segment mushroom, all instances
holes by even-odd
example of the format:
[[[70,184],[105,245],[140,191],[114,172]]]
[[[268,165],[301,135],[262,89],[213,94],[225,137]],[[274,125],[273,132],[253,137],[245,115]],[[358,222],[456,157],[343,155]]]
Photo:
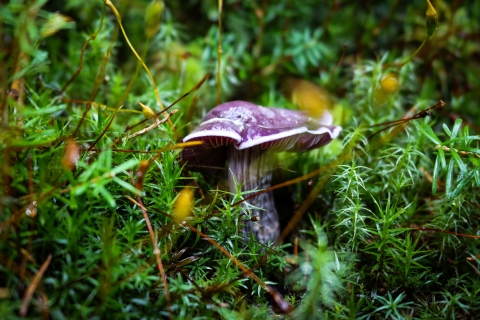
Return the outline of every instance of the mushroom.
[[[194,170],[203,171],[204,175],[212,172],[207,168],[223,166],[228,162],[228,181],[230,192],[236,192],[236,183],[241,184],[244,191],[265,189],[271,186],[272,174],[269,163],[268,150],[279,151],[292,151],[296,152],[314,149],[327,144],[341,132],[342,128],[337,126],[332,126],[333,118],[327,110],[320,119],[313,119],[304,112],[277,108],[268,108],[244,101],[233,101],[219,105],[210,111],[195,130],[185,137],[183,141],[203,141],[202,145],[185,148],[182,153],[182,157],[187,167]],[[280,230],[279,220],[272,193],[268,191],[248,201],[253,206],[252,215],[260,217],[258,223],[247,221],[243,231],[248,235],[252,231],[258,241],[265,243],[272,242],[279,236]]]

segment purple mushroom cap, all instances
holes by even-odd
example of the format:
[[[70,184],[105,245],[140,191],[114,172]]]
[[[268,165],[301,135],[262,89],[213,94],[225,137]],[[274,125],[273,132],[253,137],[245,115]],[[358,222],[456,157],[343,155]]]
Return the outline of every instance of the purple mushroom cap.
[[[224,155],[213,149],[232,145],[239,150],[253,147],[278,151],[304,151],[318,148],[325,145],[338,136],[342,129],[338,126],[332,126],[333,118],[329,112],[325,112],[321,119],[313,119],[301,111],[276,108],[267,108],[243,101],[232,101],[220,105],[209,111],[198,127],[183,139],[186,141],[203,141],[203,146],[186,148],[181,157],[191,165],[201,165],[218,164],[226,159],[217,160]]]
[[[203,141],[201,146],[188,147],[183,150],[182,157],[188,167],[208,175],[215,173],[214,167],[223,167],[228,159],[228,176],[230,192],[235,192],[236,188],[235,182],[242,185],[243,190],[265,189],[270,186],[272,177],[266,153],[267,150],[282,151],[304,151],[314,149],[325,145],[338,136],[343,128],[332,125],[333,118],[327,110],[320,119],[309,117],[305,112],[276,108],[267,108],[243,101],[232,101],[220,105],[209,111],[198,127],[183,139],[186,141]],[[248,202],[256,208],[250,211],[254,215],[259,217],[259,223],[246,222],[244,232],[252,231],[258,240],[265,243],[273,241],[278,237],[280,229],[278,216],[271,192],[262,194]]]

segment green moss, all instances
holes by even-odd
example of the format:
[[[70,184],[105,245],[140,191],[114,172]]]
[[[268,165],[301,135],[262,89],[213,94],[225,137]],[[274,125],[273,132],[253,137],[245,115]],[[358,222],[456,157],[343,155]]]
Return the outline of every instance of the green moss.
[[[130,135],[153,124],[152,119],[126,132],[128,128],[144,119],[139,101],[157,112],[161,111],[151,80],[129,48],[110,9],[100,1],[15,1],[0,3],[0,314],[5,318],[128,318],[268,319],[293,307],[291,316],[299,319],[410,318],[437,319],[476,318],[480,308],[478,229],[480,179],[478,45],[474,40],[479,26],[480,6],[476,1],[459,4],[433,3],[438,15],[438,28],[413,59],[402,67],[425,39],[425,2],[418,0],[405,4],[393,0],[366,7],[363,2],[224,1],[221,65],[221,101],[241,99],[265,105],[295,107],[284,95],[282,86],[292,75],[324,86],[333,97],[335,123],[344,127],[341,137],[322,149],[299,154],[281,153],[275,163],[274,182],[281,183],[317,170],[319,174],[274,191],[285,224],[299,212],[305,214],[282,244],[272,250],[241,235],[241,223],[250,215],[243,206],[232,205],[250,193],[239,191],[232,195],[222,189],[223,182],[188,173],[178,160],[179,149],[157,152],[178,143],[173,129],[167,122],[134,138]],[[218,3],[214,1],[165,2],[158,30],[147,39],[144,22],[148,1],[114,1],[128,37],[153,74],[164,107],[195,87],[208,72],[211,78],[174,107],[180,110],[170,118],[182,137],[216,104],[218,49]],[[196,189],[192,216],[185,219],[190,229],[171,218],[179,191],[186,187]],[[411,117],[441,100],[447,104],[402,125],[373,134],[383,127],[374,125]],[[374,99],[384,76],[391,73],[400,79],[399,92]],[[169,301],[150,234],[139,201],[145,206],[168,285]],[[230,257],[200,235],[200,231],[226,250]],[[256,281],[244,273],[239,262],[259,277]],[[73,80],[78,67],[84,44],[83,67]],[[273,286],[275,294],[266,293],[266,285]]]

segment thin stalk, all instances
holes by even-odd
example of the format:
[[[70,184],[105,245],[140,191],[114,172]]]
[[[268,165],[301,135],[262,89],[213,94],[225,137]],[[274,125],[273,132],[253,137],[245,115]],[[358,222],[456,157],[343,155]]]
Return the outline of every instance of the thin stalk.
[[[120,109],[123,103],[131,89],[137,77],[141,67],[141,63],[137,63],[137,65],[133,75],[127,87],[124,91],[114,110],[114,113],[110,120],[95,141],[91,145],[88,151],[90,151],[106,133],[115,118],[116,115]],[[143,51],[141,61],[145,58],[150,44],[151,37],[148,37],[145,42]],[[169,121],[169,116],[168,119]]]
[[[171,301],[170,294],[168,288],[168,283],[166,279],[166,276],[161,258],[161,253],[156,241],[156,238],[151,224],[147,212],[147,210],[144,205],[140,196],[141,195],[137,195],[137,201],[133,200],[132,198],[127,196],[128,199],[140,207],[148,229],[154,249],[154,253],[156,257],[157,262],[157,266],[164,286],[164,290],[169,312],[170,319],[172,319],[171,306]]]
[[[427,37],[417,49],[406,61],[399,65],[398,70],[399,70],[406,64],[415,57],[425,44],[428,41],[429,37]]]
[[[90,101],[87,105],[77,126],[72,136],[74,137],[76,136],[84,121],[88,112],[91,109],[92,105],[91,101],[95,101],[95,97],[102,81],[102,76],[106,67],[107,63],[109,60],[114,43],[117,36],[118,31],[118,27],[115,26],[111,39],[109,47],[106,52],[104,56],[100,70],[96,78],[93,90],[88,101]]]
[[[162,110],[166,110],[165,109],[162,103],[156,83],[151,73],[146,65],[142,59],[136,51],[133,46],[130,42],[121,22],[121,17],[113,4],[110,0],[104,0],[105,5],[111,9],[115,16],[123,34],[128,45],[138,60],[139,60],[146,71],[153,85],[153,87],[158,103]],[[168,123],[169,123],[177,139],[179,139],[178,134],[171,120],[168,118]],[[164,112],[164,116],[167,117],[168,113]]]
[[[80,57],[79,66],[75,73],[72,76],[67,82],[61,90],[59,94],[60,96],[74,80],[80,73],[83,68],[83,59],[86,48],[90,41],[95,40],[97,36],[100,32],[103,27],[103,24],[105,13],[104,7],[102,7],[102,14],[98,29],[95,33],[91,34],[89,38],[87,40],[82,47]]]

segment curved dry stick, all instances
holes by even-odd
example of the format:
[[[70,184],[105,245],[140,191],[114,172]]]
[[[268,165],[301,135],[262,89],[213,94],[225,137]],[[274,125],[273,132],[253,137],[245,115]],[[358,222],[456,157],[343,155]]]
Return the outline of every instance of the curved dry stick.
[[[433,106],[423,110],[410,117],[405,117],[401,119],[392,121],[385,122],[378,124],[373,125],[370,127],[373,127],[386,126],[367,137],[367,140],[369,140],[380,133],[390,128],[394,127],[398,125],[404,125],[408,122],[412,120],[423,118],[424,118],[431,115],[431,111],[432,111],[437,108],[441,108],[445,106],[445,101],[444,103],[441,99],[437,104]]]
[[[415,227],[417,228],[412,228],[421,231],[427,231],[444,233],[461,237],[464,237],[476,239],[480,239],[480,236],[472,235],[468,234],[464,234],[450,231],[433,228],[425,227]]]
[[[168,120],[169,120],[172,115],[178,112],[178,109],[173,109],[168,115],[168,116],[160,120],[161,119],[156,118],[154,124],[141,130],[134,133],[133,134],[126,137],[122,138],[122,142],[127,140],[128,139],[129,140],[141,135],[151,130],[156,128]]]
[[[49,255],[39,270],[35,275],[32,281],[26,291],[23,299],[21,307],[19,312],[20,316],[24,317],[27,313],[28,311],[28,307],[31,300],[32,296],[42,277],[49,265],[52,259],[52,254],[49,254]]]

